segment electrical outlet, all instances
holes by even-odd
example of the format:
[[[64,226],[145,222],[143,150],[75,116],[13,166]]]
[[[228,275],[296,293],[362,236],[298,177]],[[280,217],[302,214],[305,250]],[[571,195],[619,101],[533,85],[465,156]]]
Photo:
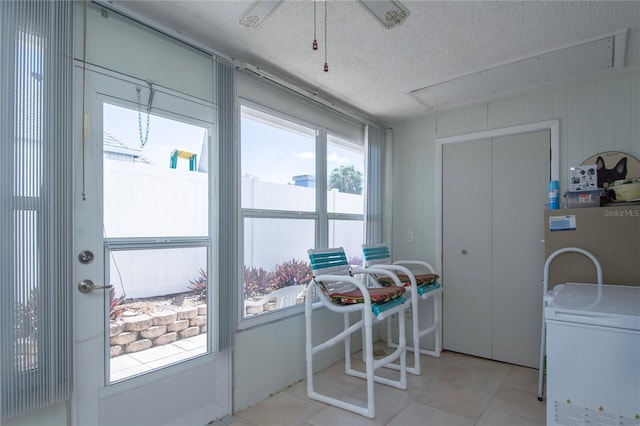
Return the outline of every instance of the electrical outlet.
[[[412,230],[408,230],[410,231],[407,231],[407,242],[412,243],[414,242],[414,232]]]

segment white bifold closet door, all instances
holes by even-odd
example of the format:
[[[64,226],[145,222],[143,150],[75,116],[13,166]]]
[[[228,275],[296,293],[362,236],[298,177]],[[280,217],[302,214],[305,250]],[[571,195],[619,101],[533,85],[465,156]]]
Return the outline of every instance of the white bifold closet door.
[[[531,367],[538,366],[541,316],[541,280],[544,262],[543,230],[542,221],[547,195],[547,186],[550,174],[550,132],[546,130],[496,138],[443,144],[443,238],[443,283],[446,289],[444,298],[443,341],[445,349]]]

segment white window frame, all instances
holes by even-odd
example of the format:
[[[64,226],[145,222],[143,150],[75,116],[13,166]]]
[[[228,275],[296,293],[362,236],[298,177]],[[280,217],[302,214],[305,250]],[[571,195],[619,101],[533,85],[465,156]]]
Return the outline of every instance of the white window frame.
[[[270,210],[264,209],[244,208],[240,207],[240,234],[238,238],[240,248],[239,253],[244,253],[244,223],[246,218],[271,219],[288,219],[311,220],[315,221],[315,248],[328,246],[329,220],[346,220],[361,221],[364,233],[365,224],[364,205],[362,214],[332,213],[327,213],[327,192],[328,188],[327,153],[328,139],[329,135],[361,146],[366,160],[366,150],[363,141],[355,141],[331,129],[299,119],[290,115],[247,99],[241,98],[239,104],[238,112],[240,124],[242,119],[241,107],[251,108],[278,118],[316,130],[316,151],[315,155],[316,181],[315,191],[316,205],[315,211]],[[238,298],[240,306],[238,313],[238,330],[244,330],[304,313],[304,303],[289,307],[248,317],[244,317],[244,279],[242,275],[238,281]],[[244,256],[240,255],[238,270],[244,272]],[[239,144],[242,145],[242,136],[239,130],[238,135]],[[363,186],[366,186],[366,170],[363,179]],[[242,170],[242,158],[240,158],[240,170]]]

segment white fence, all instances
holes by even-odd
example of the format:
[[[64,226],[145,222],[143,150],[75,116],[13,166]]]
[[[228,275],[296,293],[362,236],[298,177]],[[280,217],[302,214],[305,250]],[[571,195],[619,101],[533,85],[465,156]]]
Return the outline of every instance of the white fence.
[[[104,201],[105,205],[104,230],[106,237],[169,237],[206,235],[208,216],[208,199],[207,174],[176,169],[159,168],[137,163],[104,160],[105,176]],[[182,248],[178,249],[124,251],[111,253],[107,281],[115,286],[117,295],[125,293],[128,298],[142,298],[187,291],[191,281],[197,280],[200,269],[206,269],[206,248]],[[247,219],[244,228],[244,264],[272,271],[277,264],[290,259],[307,260],[307,249],[314,247],[314,221],[294,220]],[[296,186],[261,182],[255,176],[242,179],[243,191],[243,206],[258,208],[315,211],[314,189]],[[364,233],[362,222],[344,221],[331,221],[330,226],[330,245],[343,245],[349,255],[359,256]],[[363,195],[344,194],[334,190],[328,193],[328,210],[344,213],[362,213]]]

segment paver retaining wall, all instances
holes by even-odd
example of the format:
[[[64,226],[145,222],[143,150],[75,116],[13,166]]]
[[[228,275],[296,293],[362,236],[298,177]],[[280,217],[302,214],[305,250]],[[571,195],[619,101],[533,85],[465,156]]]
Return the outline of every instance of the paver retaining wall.
[[[192,307],[183,307],[145,314],[128,316],[124,315],[121,319],[110,321],[110,352],[112,358],[125,353],[132,353],[167,344],[203,333],[207,332],[207,308],[205,304]]]

